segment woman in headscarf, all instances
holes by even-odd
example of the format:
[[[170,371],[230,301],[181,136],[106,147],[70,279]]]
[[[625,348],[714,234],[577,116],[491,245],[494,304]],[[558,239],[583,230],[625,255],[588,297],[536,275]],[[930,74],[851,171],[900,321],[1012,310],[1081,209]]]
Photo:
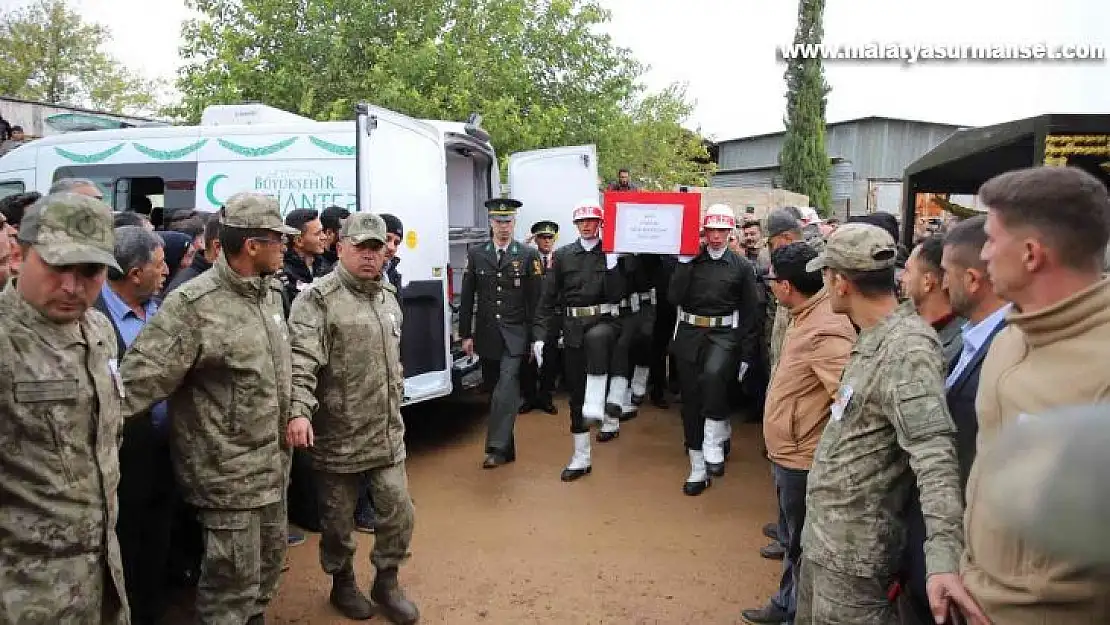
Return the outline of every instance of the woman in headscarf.
[[[166,286],[171,284],[178,272],[192,264],[196,253],[195,238],[184,233],[173,231],[163,231],[158,233],[163,240],[164,244],[165,261],[169,269],[169,274],[165,281]],[[164,291],[159,298],[166,296]]]

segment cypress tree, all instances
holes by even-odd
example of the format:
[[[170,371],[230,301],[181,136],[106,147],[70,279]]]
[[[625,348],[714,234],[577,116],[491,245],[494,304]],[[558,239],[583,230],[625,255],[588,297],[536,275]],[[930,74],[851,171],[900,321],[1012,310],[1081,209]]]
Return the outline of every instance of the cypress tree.
[[[830,90],[824,79],[823,64],[819,57],[805,59],[796,54],[794,59],[786,59],[787,111],[785,122],[786,130],[783,147],[779,159],[784,188],[807,195],[811,205],[824,215],[831,207],[831,194],[829,182],[831,167],[825,144],[827,95]],[[820,44],[823,38],[823,12],[826,0],[799,0],[799,12],[794,44]]]

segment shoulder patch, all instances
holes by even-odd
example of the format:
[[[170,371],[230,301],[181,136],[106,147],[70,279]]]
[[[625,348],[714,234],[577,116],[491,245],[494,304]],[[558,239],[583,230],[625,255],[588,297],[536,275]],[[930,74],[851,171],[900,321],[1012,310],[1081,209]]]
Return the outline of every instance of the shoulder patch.
[[[217,273],[213,271],[207,271],[191,280],[181,285],[174,293],[181,293],[182,298],[190,302],[195,301],[218,289],[219,285],[214,277]]]

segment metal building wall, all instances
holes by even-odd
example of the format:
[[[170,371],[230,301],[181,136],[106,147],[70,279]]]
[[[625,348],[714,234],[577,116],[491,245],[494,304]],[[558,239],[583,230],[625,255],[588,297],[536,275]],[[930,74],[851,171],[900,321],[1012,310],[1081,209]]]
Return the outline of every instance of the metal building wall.
[[[845,159],[853,163],[857,178],[900,178],[906,166],[936,146],[960,127],[956,126],[914,121],[882,118],[865,118],[846,122],[833,124],[827,127],[826,145],[830,157]],[[784,137],[784,132],[721,142],[719,146],[720,160],[719,165],[721,170],[761,168],[777,164]]]

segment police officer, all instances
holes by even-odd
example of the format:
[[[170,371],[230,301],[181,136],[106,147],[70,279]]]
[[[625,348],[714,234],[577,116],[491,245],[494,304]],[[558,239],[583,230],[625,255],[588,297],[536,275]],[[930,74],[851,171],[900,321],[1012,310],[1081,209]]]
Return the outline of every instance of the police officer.
[[[5,450],[0,459],[0,623],[129,623],[120,550],[114,529],[118,517],[117,494],[119,480],[118,444],[121,430],[120,399],[123,391],[118,379],[116,338],[110,320],[92,308],[105,280],[106,268],[120,270],[113,256],[114,238],[110,208],[91,198],[61,192],[37,200],[23,217],[18,237],[24,253],[21,275],[0,294],[0,443]]]
[[[728,237],[736,225],[732,208],[722,204],[710,206],[704,219],[705,245],[696,256],[680,256],[669,289],[670,300],[679,307],[676,333],[671,348],[679,364],[679,381],[682,388],[682,415],[686,447],[690,458],[691,470],[683,489],[686,495],[698,495],[710,485],[709,476],[724,475],[725,447],[730,435],[728,397],[730,380],[741,378],[755,354],[757,301],[755,272],[750,262],[727,247]]]
[[[561,474],[562,481],[573,481],[591,472],[591,452],[588,422],[600,422],[603,418],[608,369],[612,350],[620,331],[616,318],[610,314],[611,305],[620,301],[624,287],[617,254],[605,254],[601,251],[600,228],[605,214],[596,200],[585,200],[575,207],[572,218],[579,232],[579,239],[555,251],[553,266],[544,280],[542,294],[533,329],[533,354],[542,367],[546,340],[558,306],[565,306],[563,325],[565,378],[568,389],[574,452],[570,462]]]
[[[895,608],[888,598],[890,581],[900,566],[905,525],[903,512],[916,476],[927,533],[925,545],[930,600],[934,614],[945,614],[949,600],[978,618],[982,616],[960,581],[958,568],[963,545],[961,487],[955,440],[956,429],[946,407],[944,392],[945,367],[936,334],[916,313],[910,303],[899,306],[895,293],[896,244],[887,232],[868,224],[847,224],[831,234],[823,254],[808,262],[807,271],[821,270],[833,313],[845,314],[861,331],[846,367],[807,480],[806,515],[802,535],[802,564],[798,581],[796,623],[848,622],[863,625],[895,623]]]
[[[291,455],[283,448],[291,404],[291,355],[288,330],[283,314],[283,290],[275,275],[282,267],[283,237],[299,233],[283,224],[277,202],[267,195],[239,192],[227,200],[221,219],[221,254],[213,268],[173,291],[131,346],[119,369],[128,393],[123,403],[124,416],[142,415],[156,402],[169,398],[171,448],[177,482],[187,503],[197,507],[204,534],[204,556],[197,588],[196,609],[200,623],[261,623],[267,605],[276,593],[287,545],[286,491]]]
[[[548,334],[544,339],[543,365],[541,366],[531,357],[522,366],[521,382],[524,401],[520,413],[526,413],[536,408],[553,415],[558,413],[552,398],[562,361],[558,342],[561,329],[561,310],[556,308],[556,314],[548,328]],[[544,220],[532,224],[531,231],[545,276],[553,262],[555,242],[559,231],[559,226],[556,222]]]
[[[514,423],[520,406],[520,368],[529,346],[529,323],[533,318],[542,283],[543,270],[537,251],[512,239],[516,214],[522,203],[515,199],[495,198],[486,202],[493,238],[488,244],[471,248],[468,252],[466,269],[463,276],[458,327],[467,356],[477,352],[481,360],[483,379],[492,386],[484,468],[491,469],[515,460]]]
[[[325,572],[332,576],[331,603],[350,619],[368,619],[375,613],[371,604],[358,589],[352,560],[357,546],[352,537],[356,499],[368,481],[378,518],[371,560],[377,572],[370,596],[394,623],[413,624],[419,617],[416,606],[406,598],[397,581],[398,565],[407,558],[413,530],[413,507],[408,489],[405,467],[404,427],[400,412],[404,383],[400,351],[402,312],[393,286],[382,276],[386,258],[386,224],[380,216],[359,212],[344,222],[337,251],[339,262],[333,273],[319,280],[295,301],[290,317],[293,357],[293,417],[287,429],[287,441],[291,447],[307,447],[311,453],[321,511],[320,559]]]

